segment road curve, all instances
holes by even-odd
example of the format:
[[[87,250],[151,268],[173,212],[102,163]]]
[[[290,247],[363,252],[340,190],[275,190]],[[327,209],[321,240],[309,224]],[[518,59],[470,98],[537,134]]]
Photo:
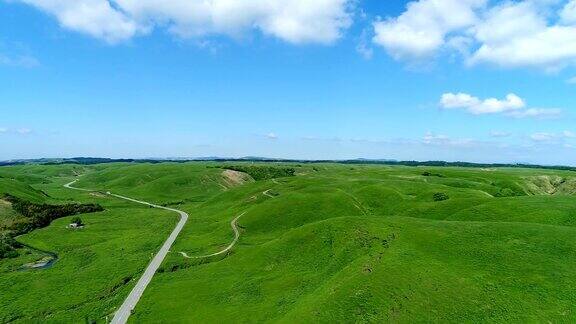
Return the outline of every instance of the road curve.
[[[230,223],[235,235],[235,237],[231,243],[224,249],[218,252],[207,255],[190,257],[184,252],[178,252],[185,258],[192,259],[205,258],[219,255],[223,254],[227,252],[233,248],[237,242],[240,236],[240,234],[239,230],[237,226],[237,222],[239,218],[240,218],[247,213],[245,212],[233,219]]]
[[[152,278],[169,252],[169,250],[186,223],[188,219],[188,214],[182,211],[175,209],[157,205],[142,201],[137,200],[123,196],[114,194],[107,192],[106,194],[117,198],[145,205],[178,213],[181,217],[180,220],[168,238],[154,257],[147,267],[144,273],[140,278],[133,289],[118,310],[117,310],[111,323],[116,324],[122,324],[126,323],[132,311],[135,307]],[[93,190],[78,188],[71,186],[79,180],[77,179],[63,186],[69,189],[91,192],[95,190]],[[237,229],[234,230],[237,234]]]

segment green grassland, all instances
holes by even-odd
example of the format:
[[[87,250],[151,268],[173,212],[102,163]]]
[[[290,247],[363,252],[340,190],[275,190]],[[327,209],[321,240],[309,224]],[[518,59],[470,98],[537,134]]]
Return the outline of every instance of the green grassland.
[[[0,168],[0,191],[49,202],[92,202],[101,204],[107,211],[81,217],[88,226],[80,232],[66,229],[67,217],[53,222],[50,226],[19,237],[20,242],[58,254],[59,259],[50,269],[19,271],[19,266],[36,257],[33,252],[14,259],[0,260],[0,320],[66,322],[90,319],[102,321],[118,307],[149,260],[176,223],[176,214],[138,206],[98,194],[77,192],[61,187],[79,175],[78,187],[107,191],[180,209],[190,213],[190,219],[129,320],[133,322],[403,322],[576,322],[576,257],[576,173],[570,171],[506,168],[495,169],[319,164],[280,164],[276,167],[295,169],[295,176],[234,183],[222,175],[222,165],[207,163],[130,164],[126,163],[89,166],[21,166]],[[186,259],[179,252],[197,256],[218,252],[234,238],[229,221],[245,212],[238,222],[241,232],[239,243],[225,256],[206,259]],[[234,165],[236,170],[252,170],[253,166]],[[10,214],[9,207],[0,207],[0,213]],[[438,202],[437,193],[447,198]]]

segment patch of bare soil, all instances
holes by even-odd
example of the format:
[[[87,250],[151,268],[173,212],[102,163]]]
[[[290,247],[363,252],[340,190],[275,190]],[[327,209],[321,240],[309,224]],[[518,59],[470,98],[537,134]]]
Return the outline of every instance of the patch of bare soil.
[[[576,178],[565,178],[558,176],[553,176],[544,175],[540,176],[536,176],[527,178],[527,186],[529,191],[533,194],[545,194],[549,195],[560,194],[566,194],[571,195],[576,194]]]
[[[95,192],[91,192],[90,195],[95,197],[102,198],[106,198],[106,195],[105,195],[101,193]]]
[[[249,175],[245,173],[232,170],[224,170],[222,173],[222,177],[224,182],[224,186],[227,188],[231,188],[233,187],[240,186],[248,182],[252,182],[253,180]]]
[[[11,208],[11,206],[12,206],[10,202],[6,201],[7,200],[0,199],[0,208]]]

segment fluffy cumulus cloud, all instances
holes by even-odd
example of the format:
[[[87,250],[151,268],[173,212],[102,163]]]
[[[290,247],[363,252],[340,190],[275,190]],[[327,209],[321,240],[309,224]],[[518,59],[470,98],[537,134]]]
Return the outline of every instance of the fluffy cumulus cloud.
[[[109,1],[103,0],[20,0],[20,1],[38,8],[56,17],[61,25],[65,28],[85,33],[110,42],[116,42],[130,38],[140,31],[142,31],[142,27],[135,21],[122,12],[113,7]]]
[[[390,55],[398,59],[425,59],[444,51],[452,51],[462,55],[466,63],[472,65],[486,63],[506,67],[534,67],[552,71],[576,64],[576,0],[534,0],[512,1],[454,0],[418,0],[409,3],[405,12],[398,16],[379,21],[374,24],[375,34],[374,42],[387,50]]]
[[[503,99],[492,98],[484,99],[479,98],[466,93],[444,93],[440,100],[440,107],[447,110],[461,109],[475,115],[494,114],[503,114],[507,116],[519,118],[532,117],[536,118],[555,117],[562,113],[560,109],[555,109],[527,108],[526,102],[514,93],[509,94]]]
[[[315,43],[328,44],[336,41],[351,24],[351,11],[353,0],[224,0],[47,0],[17,0],[36,7],[56,17],[64,28],[84,33],[113,43],[129,39],[140,34],[145,34],[158,27],[165,27],[173,33],[186,38],[198,38],[213,35],[224,35],[234,37],[242,37],[248,31],[257,30],[264,34],[292,43]]]
[[[375,35],[374,42],[386,48],[391,55],[398,59],[407,58],[419,58],[426,57],[434,53],[440,48],[447,44],[447,35],[461,29],[470,27],[476,23],[477,17],[474,10],[485,5],[486,0],[423,0],[408,3],[406,12],[396,18],[390,18],[374,23]]]

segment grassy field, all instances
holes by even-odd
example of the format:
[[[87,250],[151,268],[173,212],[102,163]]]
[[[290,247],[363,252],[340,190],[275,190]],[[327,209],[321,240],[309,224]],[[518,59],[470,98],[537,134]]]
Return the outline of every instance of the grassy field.
[[[277,166],[295,168],[295,175],[276,179],[235,181],[214,163],[160,164],[118,164],[87,166],[24,166],[0,168],[0,191],[51,203],[94,202],[105,206],[105,212],[82,216],[88,227],[81,231],[66,230],[67,218],[59,219],[50,226],[20,237],[20,241],[36,248],[58,254],[58,261],[50,269],[19,271],[19,266],[38,257],[32,252],[13,259],[0,260],[0,320],[63,322],[88,319],[104,321],[119,305],[177,220],[175,214],[147,208],[95,194],[81,193],[61,187],[82,173],[78,187],[104,190],[184,210],[190,214],[189,221],[131,317],[131,322],[431,322],[576,322],[576,272],[576,173],[568,171],[505,168],[483,169],[318,164]],[[217,252],[229,244],[234,236],[229,221],[245,212],[238,222],[241,232],[239,243],[225,256],[206,259],[186,259],[179,252],[193,257]],[[9,215],[9,206],[0,206],[0,214]]]

